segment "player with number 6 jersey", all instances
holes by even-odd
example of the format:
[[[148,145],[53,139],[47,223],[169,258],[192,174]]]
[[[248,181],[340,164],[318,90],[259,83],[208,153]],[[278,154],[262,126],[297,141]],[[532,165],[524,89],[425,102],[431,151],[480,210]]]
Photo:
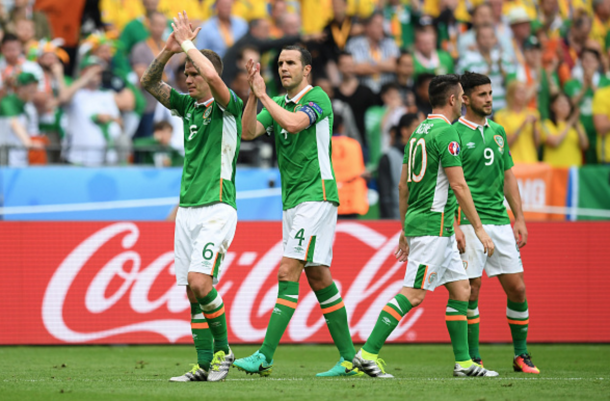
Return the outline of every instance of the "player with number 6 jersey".
[[[457,199],[473,222],[479,239],[488,253],[493,254],[494,245],[483,229],[462,173],[459,136],[450,122],[460,116],[463,93],[458,75],[444,75],[433,78],[429,87],[429,95],[433,113],[414,131],[406,147],[399,187],[400,212],[404,222],[403,231],[399,237],[399,245],[396,255],[399,261],[408,261],[402,290],[382,310],[370,336],[352,363],[372,377],[389,378],[394,377],[385,371],[383,360],[377,356],[387,338],[409,311],[423,302],[426,292],[444,284],[449,294],[445,318],[453,348],[455,360],[453,376],[497,376],[497,372],[489,371],[472,361],[468,353],[467,328],[467,303],[470,290],[468,279],[462,266],[453,232],[453,222]]]
[[[332,259],[332,249],[337,219],[338,193],[332,163],[331,136],[334,116],[330,100],[321,87],[313,87],[308,84],[308,78],[311,72],[312,56],[305,48],[298,46],[287,46],[281,51],[278,61],[278,69],[286,95],[272,98],[267,95],[264,81],[260,74],[260,65],[248,60],[247,67],[251,92],[243,114],[243,138],[250,140],[268,132],[274,134],[282,185],[283,217],[282,221],[284,250],[278,273],[278,295],[261,348],[252,355],[235,361],[235,367],[250,374],[269,375],[273,367],[273,356],[297,306],[299,295],[299,279],[304,269],[309,283],[317,298],[332,338],[339,351],[340,358],[333,368],[316,376],[362,376],[361,372],[353,368],[352,363],[355,351],[349,330],[347,312],[339,291],[333,280],[329,269]],[[256,110],[259,99],[265,108],[256,116]]]
[[[222,262],[233,239],[237,225],[235,178],[236,161],[241,139],[241,115],[243,103],[226,85],[220,77],[223,69],[221,58],[213,51],[206,49],[198,51],[192,42],[201,28],[192,31],[186,13],[180,13],[172,25],[174,31],[168,39],[165,46],[146,71],[141,79],[142,86],[165,106],[183,119],[184,131],[185,153],[180,195],[180,203],[176,218],[174,251],[175,257],[174,267],[178,286],[186,286],[188,298],[191,304],[191,330],[197,354],[198,363],[189,372],[169,379],[175,382],[206,381],[219,381],[224,380],[235,357],[228,344],[227,327],[224,304],[220,295],[213,286],[217,283]],[[187,60],[185,70],[189,91],[188,95],[180,94],[161,80],[164,66],[173,55],[181,52],[186,53]]]
[[[517,181],[512,171],[513,162],[503,127],[487,118],[492,112],[492,88],[490,79],[484,75],[467,72],[461,77],[467,114],[454,124],[463,145],[462,159],[464,175],[471,190],[475,206],[485,229],[496,245],[496,252],[492,255],[486,255],[476,238],[470,220],[459,212],[455,232],[464,267],[470,280],[471,290],[468,307],[468,329],[469,350],[471,358],[482,365],[479,349],[479,333],[480,317],[478,309],[478,298],[483,270],[490,277],[498,277],[507,296],[507,318],[513,340],[514,351],[513,366],[515,371],[538,374],[538,370],[531,360],[527,347],[527,336],[529,324],[529,315],[523,275],[523,268],[519,249],[527,243],[527,234]],[[515,217],[515,223],[512,229],[504,202],[505,197]]]

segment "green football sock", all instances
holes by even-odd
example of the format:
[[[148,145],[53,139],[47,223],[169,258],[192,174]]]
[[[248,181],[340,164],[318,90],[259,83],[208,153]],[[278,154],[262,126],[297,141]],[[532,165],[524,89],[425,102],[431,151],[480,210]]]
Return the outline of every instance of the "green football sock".
[[[481,359],[479,351],[479,326],[480,320],[478,306],[478,300],[473,301],[469,301],[468,304],[467,316],[468,330],[468,338],[469,354],[472,359]]]
[[[319,302],[331,336],[341,356],[347,361],[352,361],[355,355],[355,351],[348,325],[348,321],[346,309],[339,291],[334,282],[330,286],[315,292],[315,294]]]
[[[518,303],[507,300],[507,318],[510,328],[513,340],[514,351],[515,355],[528,354],[527,345],[527,339],[529,320],[528,304],[526,299],[523,303]]]
[[[227,331],[227,327],[224,303],[221,297],[214,287],[209,294],[203,298],[197,300],[200,304],[214,339],[214,352],[223,351],[228,354],[229,350]]]
[[[198,303],[191,303],[191,329],[194,342],[197,353],[197,359],[200,367],[207,371],[209,370],[210,363],[213,358],[213,338],[207,322],[205,319],[200,306]]]
[[[468,331],[467,316],[468,302],[449,299],[447,304],[446,313],[446,324],[451,340],[456,362],[471,361],[468,348]]]
[[[278,297],[273,311],[271,316],[263,344],[259,351],[265,356],[268,363],[272,361],[276,349],[284,333],[297,306],[299,289],[299,282],[280,281],[278,288]]]
[[[412,306],[408,299],[403,294],[398,294],[383,308],[380,314],[372,332],[367,341],[363,346],[363,350],[371,354],[377,355],[388,337],[397,326],[399,322],[412,308]]]

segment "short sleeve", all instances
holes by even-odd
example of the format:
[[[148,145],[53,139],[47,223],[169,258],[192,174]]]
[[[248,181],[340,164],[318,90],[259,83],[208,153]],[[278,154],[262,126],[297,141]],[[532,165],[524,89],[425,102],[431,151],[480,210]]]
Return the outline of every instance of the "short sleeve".
[[[230,88],[229,90],[230,94],[230,98],[229,102],[226,107],[221,107],[222,110],[227,112],[237,117],[237,116],[241,116],[243,107],[243,101],[239,98],[236,95]]]
[[[184,117],[187,108],[191,102],[193,102],[192,98],[188,95],[183,95],[179,93],[174,89],[172,87],[170,94],[170,110],[180,117]]]
[[[439,156],[439,160],[443,168],[451,167],[462,166],[460,151],[461,151],[461,147],[458,133],[454,127],[450,126],[440,132],[436,138],[436,143],[438,147]]]
[[[270,114],[266,108],[263,108],[259,114],[257,116],[257,121],[259,121],[264,127],[267,132],[269,132],[271,127],[272,127],[273,121],[273,120]]]
[[[299,112],[304,112],[309,118],[310,122],[310,126],[324,119],[332,114],[332,106],[330,100],[326,94],[323,90],[317,88],[315,93],[307,97]]]
[[[509,145],[507,139],[507,135],[503,127],[500,127],[500,133],[503,138],[505,146],[504,152],[503,153],[504,165],[504,169],[505,171],[510,169],[514,166],[514,162],[511,154]]]

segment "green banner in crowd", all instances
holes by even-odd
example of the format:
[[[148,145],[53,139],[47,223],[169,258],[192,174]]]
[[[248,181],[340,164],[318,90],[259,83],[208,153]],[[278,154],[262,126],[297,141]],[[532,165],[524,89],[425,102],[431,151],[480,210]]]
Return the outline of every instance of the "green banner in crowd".
[[[610,166],[584,166],[578,169],[578,209],[589,209],[610,210]],[[577,220],[606,220],[610,218],[606,217],[592,216],[587,216],[579,214]]]

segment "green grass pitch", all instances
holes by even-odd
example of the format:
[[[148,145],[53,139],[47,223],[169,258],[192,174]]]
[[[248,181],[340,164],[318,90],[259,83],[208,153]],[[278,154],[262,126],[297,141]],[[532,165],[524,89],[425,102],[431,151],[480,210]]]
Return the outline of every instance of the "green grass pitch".
[[[280,345],[276,354],[273,374],[268,378],[247,375],[233,368],[225,382],[168,383],[167,378],[185,373],[194,361],[194,348],[189,346],[67,346],[45,347],[11,346],[0,347],[0,400],[258,400],[302,400],[315,401],[348,399],[357,400],[567,400],[610,400],[610,345],[530,345],[533,359],[542,372],[537,376],[512,372],[512,347],[507,345],[484,345],[481,349],[486,367],[498,370],[500,378],[452,378],[453,359],[450,345],[386,345],[381,354],[387,363],[387,371],[397,377],[393,380],[362,378],[314,378],[315,373],[329,369],[339,358],[334,346],[327,345]],[[233,346],[237,358],[249,355],[257,349],[253,346]]]

